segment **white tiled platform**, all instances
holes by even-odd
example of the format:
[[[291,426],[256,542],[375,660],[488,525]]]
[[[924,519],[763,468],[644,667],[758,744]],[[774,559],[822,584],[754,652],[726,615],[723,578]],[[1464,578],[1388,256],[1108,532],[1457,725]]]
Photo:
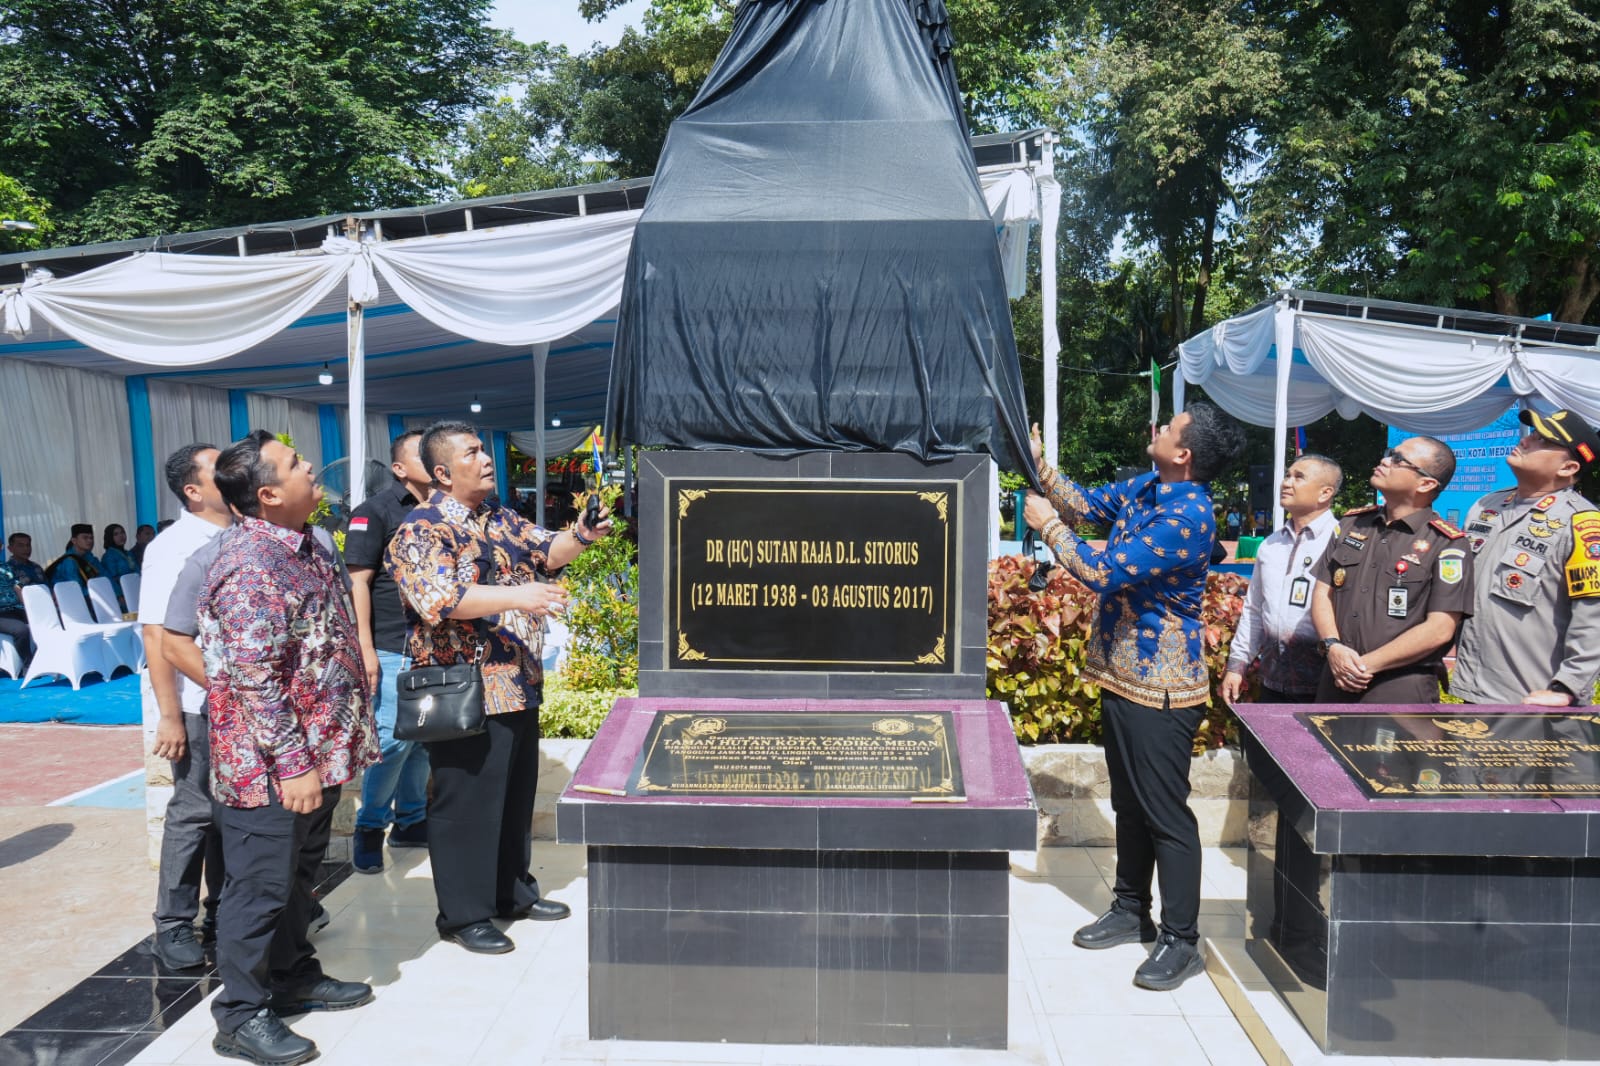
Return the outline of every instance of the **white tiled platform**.
[[[372,982],[377,999],[361,1009],[292,1019],[295,1030],[317,1041],[328,1066],[395,1064],[431,1066],[529,1066],[537,1064],[840,1066],[1258,1066],[1435,1066],[1447,1060],[1324,1056],[1244,953],[1244,850],[1205,850],[1201,928],[1208,954],[1208,973],[1167,994],[1135,989],[1130,979],[1144,952],[1135,944],[1095,953],[1073,948],[1070,933],[1105,908],[1114,854],[1105,848],[1056,848],[1013,854],[1011,887],[1010,1038],[1006,1051],[880,1049],[588,1040],[587,1033],[585,878],[582,848],[538,843],[535,851],[541,888],[575,907],[572,919],[555,923],[517,922],[508,929],[519,948],[508,956],[477,956],[438,941],[433,931],[433,890],[426,853],[400,852],[398,864],[380,876],[353,875],[325,901],[334,921],[316,940],[325,969],[335,976]],[[214,1055],[209,1000],[185,1015],[133,1062],[169,1066],[208,1066],[238,1062]],[[1450,1060],[1450,1066],[1505,1066],[1506,1060]]]
[[[872,1049],[659,1042],[592,1041],[587,1038],[585,880],[582,848],[538,843],[535,851],[541,888],[574,906],[573,918],[557,923],[517,922],[509,928],[518,950],[505,956],[476,956],[436,939],[431,878],[425,853],[400,853],[399,864],[381,876],[353,875],[326,899],[333,923],[315,940],[326,972],[344,979],[369,980],[376,988],[375,1002],[357,1010],[291,1019],[294,1029],[316,1041],[328,1066],[395,1064],[441,1066],[518,1066],[535,1063],[640,1064],[730,1063],[781,1066],[977,1066],[983,1064],[1050,1066],[1151,1063],[1167,1066],[1250,1066],[1263,1061],[1210,978],[1196,977],[1172,994],[1138,990],[1130,980],[1144,953],[1136,944],[1094,953],[1072,948],[1070,934],[1109,903],[1110,849],[1059,848],[1013,855],[1010,1041],[1006,1051]],[[1207,849],[1201,929],[1207,938],[1238,941],[1243,936],[1244,856],[1239,849]],[[140,1064],[212,1064],[233,1062],[211,1052],[213,1025],[207,1002],[185,1015],[133,1061]]]

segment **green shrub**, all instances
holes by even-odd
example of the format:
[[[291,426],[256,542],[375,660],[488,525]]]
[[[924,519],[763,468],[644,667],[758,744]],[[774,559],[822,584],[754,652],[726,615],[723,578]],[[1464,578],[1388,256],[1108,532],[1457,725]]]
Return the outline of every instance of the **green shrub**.
[[[638,668],[638,576],[635,545],[625,534],[625,519],[613,513],[614,532],[585,550],[566,570],[562,580],[570,595],[565,619],[569,634],[560,680],[571,689],[586,691],[610,691],[636,688]],[[608,486],[601,495],[613,509],[621,491],[619,486]]]
[[[542,736],[554,738],[592,739],[617,699],[638,695],[635,688],[595,689],[575,689],[560,675],[546,676],[540,713],[540,729]]]

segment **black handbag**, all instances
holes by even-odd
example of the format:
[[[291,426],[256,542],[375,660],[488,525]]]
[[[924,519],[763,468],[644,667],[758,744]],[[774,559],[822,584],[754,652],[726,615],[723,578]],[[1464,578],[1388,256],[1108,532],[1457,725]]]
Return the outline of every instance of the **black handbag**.
[[[478,656],[471,662],[442,666],[426,666],[400,672],[397,678],[396,719],[393,734],[397,740],[427,742],[448,741],[480,734],[486,730],[484,684],[481,666],[484,647],[480,647]]]

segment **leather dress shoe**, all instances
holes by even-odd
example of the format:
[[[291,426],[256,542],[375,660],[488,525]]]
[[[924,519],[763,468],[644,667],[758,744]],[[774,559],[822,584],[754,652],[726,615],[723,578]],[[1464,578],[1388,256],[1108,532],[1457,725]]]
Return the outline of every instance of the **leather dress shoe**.
[[[1145,989],[1164,991],[1176,990],[1185,980],[1204,970],[1204,961],[1196,944],[1180,939],[1171,933],[1162,932],[1156,948],[1135,973],[1134,984]]]
[[[572,909],[565,903],[545,898],[540,898],[531,904],[506,912],[501,912],[497,916],[503,919],[514,920],[555,921],[569,917]]]
[[[489,921],[485,920],[455,930],[441,931],[441,939],[459,944],[471,952],[485,954],[503,954],[514,950],[515,943]]]
[[[263,1066],[293,1066],[317,1058],[318,1051],[314,1042],[294,1033],[275,1015],[268,1009],[262,1009],[231,1034],[217,1033],[213,1040],[213,1050],[219,1055],[241,1059]]]
[[[1103,949],[1137,941],[1152,942],[1157,939],[1157,930],[1148,913],[1135,914],[1114,904],[1107,911],[1093,922],[1077,930],[1072,939],[1076,946],[1093,950]]]
[[[297,1014],[315,1011],[337,1011],[355,1008],[372,1001],[373,997],[371,986],[365,983],[341,981],[331,977],[324,976],[311,982],[274,992],[271,998],[272,1009],[280,1015]]]

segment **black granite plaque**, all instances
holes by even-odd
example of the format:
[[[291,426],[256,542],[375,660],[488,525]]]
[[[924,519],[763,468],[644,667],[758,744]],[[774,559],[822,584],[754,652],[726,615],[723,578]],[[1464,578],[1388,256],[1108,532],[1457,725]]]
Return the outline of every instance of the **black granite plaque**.
[[[1437,712],[1383,714],[1302,712],[1295,715],[1317,736],[1369,798],[1436,800],[1443,796],[1517,798],[1600,797],[1600,715],[1578,711],[1481,714],[1442,704]]]
[[[950,712],[720,713],[664,711],[656,714],[627,785],[630,795],[714,795],[844,797],[921,797],[956,800],[965,796]]]
[[[786,480],[774,481],[668,478],[665,558],[669,561],[664,640],[667,670],[720,669],[954,673],[959,481]]]

